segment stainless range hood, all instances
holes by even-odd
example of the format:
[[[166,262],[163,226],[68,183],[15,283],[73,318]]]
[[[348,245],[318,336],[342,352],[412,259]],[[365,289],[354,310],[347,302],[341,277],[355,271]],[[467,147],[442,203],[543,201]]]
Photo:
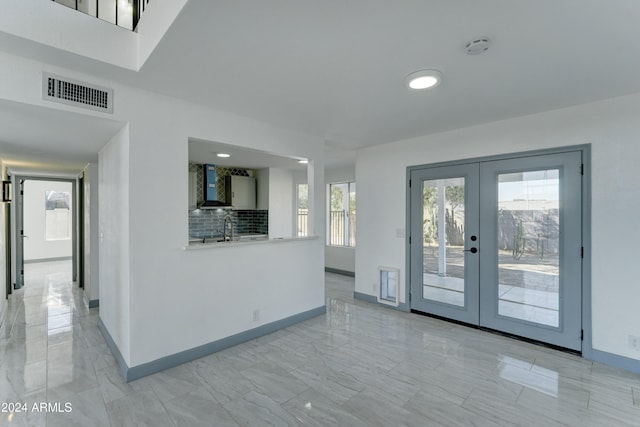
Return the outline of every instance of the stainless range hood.
[[[232,206],[218,199],[217,192],[217,171],[216,165],[209,164],[205,164],[204,167],[203,179],[204,199],[203,203],[198,207],[201,209],[231,209]]]

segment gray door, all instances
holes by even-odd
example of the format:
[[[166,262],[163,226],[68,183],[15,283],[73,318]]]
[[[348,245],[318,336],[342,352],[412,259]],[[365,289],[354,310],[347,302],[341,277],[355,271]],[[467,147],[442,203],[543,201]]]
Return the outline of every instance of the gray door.
[[[582,264],[582,198],[581,151],[511,158],[415,169],[411,170],[411,308],[432,314],[576,350],[581,350]]]
[[[479,318],[479,290],[478,221],[479,186],[478,179],[479,167],[477,163],[413,170],[410,177],[411,211],[411,308],[417,310],[467,323],[478,324]]]
[[[24,233],[24,223],[23,210],[24,206],[23,199],[23,194],[24,180],[20,178],[16,177],[17,191],[14,192],[14,197],[16,204],[16,216],[15,220],[16,226],[16,271],[15,276],[16,278],[15,289],[19,289],[23,287],[24,283],[24,239],[29,237]]]
[[[575,350],[581,350],[582,260],[581,256],[582,238],[581,166],[582,162],[580,151],[486,162],[480,164],[481,194],[481,232],[483,237],[480,243],[481,264],[480,271],[480,325]]]

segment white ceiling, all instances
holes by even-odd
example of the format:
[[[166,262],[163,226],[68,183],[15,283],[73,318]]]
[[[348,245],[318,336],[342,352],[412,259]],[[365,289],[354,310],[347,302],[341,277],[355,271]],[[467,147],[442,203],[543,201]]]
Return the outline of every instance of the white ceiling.
[[[250,169],[273,168],[277,168],[295,171],[302,171],[306,170],[306,166],[297,162],[303,158],[296,158],[273,154],[262,151],[244,148],[227,144],[190,138],[189,143],[188,154],[190,162],[202,164],[212,164],[229,167],[236,167]],[[228,154],[232,157],[225,158],[221,158],[216,155],[220,153]]]
[[[184,99],[324,138],[329,166],[354,162],[353,149],[558,108],[640,91],[640,3],[636,0],[482,0],[326,0],[322,1],[288,0],[190,0],[142,69],[137,73],[57,51],[0,36],[1,49]],[[13,142],[15,150],[83,159],[95,158],[95,153],[119,124],[103,121],[83,124],[74,118],[63,127],[57,112],[25,111],[22,130],[4,118],[2,139]],[[439,69],[445,77],[441,85],[431,91],[417,93],[406,90],[405,75],[424,68]],[[486,53],[471,57],[463,51],[467,41],[484,35],[494,42]],[[43,123],[47,135],[40,135],[26,123]],[[37,139],[45,137],[45,143],[38,145]]]
[[[335,0],[313,1],[287,0],[191,0],[139,73],[139,84],[152,89],[325,138],[333,146],[351,148],[371,145],[543,111],[640,91],[640,3],[636,0],[484,0]],[[431,92],[411,93],[405,88],[405,75],[424,68],[442,70],[444,82]],[[494,42],[485,54],[470,56],[463,51],[467,41],[485,35]]]
[[[78,173],[90,162],[97,162],[99,149],[124,125],[115,121],[24,104],[0,100],[0,156],[8,167],[22,171],[44,171],[58,173]]]

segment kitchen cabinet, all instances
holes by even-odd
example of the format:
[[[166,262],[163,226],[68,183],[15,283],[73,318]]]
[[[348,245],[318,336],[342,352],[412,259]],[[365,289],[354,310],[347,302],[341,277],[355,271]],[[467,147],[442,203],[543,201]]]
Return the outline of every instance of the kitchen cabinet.
[[[256,181],[254,177],[230,175],[225,177],[225,200],[227,204],[231,204],[233,209],[238,210],[256,210]]]

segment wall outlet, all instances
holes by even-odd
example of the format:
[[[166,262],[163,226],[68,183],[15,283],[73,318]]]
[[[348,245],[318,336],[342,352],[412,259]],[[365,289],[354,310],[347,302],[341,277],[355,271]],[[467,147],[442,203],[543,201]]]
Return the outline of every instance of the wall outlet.
[[[258,309],[254,309],[253,312],[253,322],[256,322],[260,320],[260,310]]]
[[[403,228],[398,228],[394,231],[396,232],[396,237],[399,238],[405,238],[405,229]]]
[[[640,337],[631,335],[629,335],[628,338],[629,344],[629,348],[634,349],[632,350],[640,351]]]

